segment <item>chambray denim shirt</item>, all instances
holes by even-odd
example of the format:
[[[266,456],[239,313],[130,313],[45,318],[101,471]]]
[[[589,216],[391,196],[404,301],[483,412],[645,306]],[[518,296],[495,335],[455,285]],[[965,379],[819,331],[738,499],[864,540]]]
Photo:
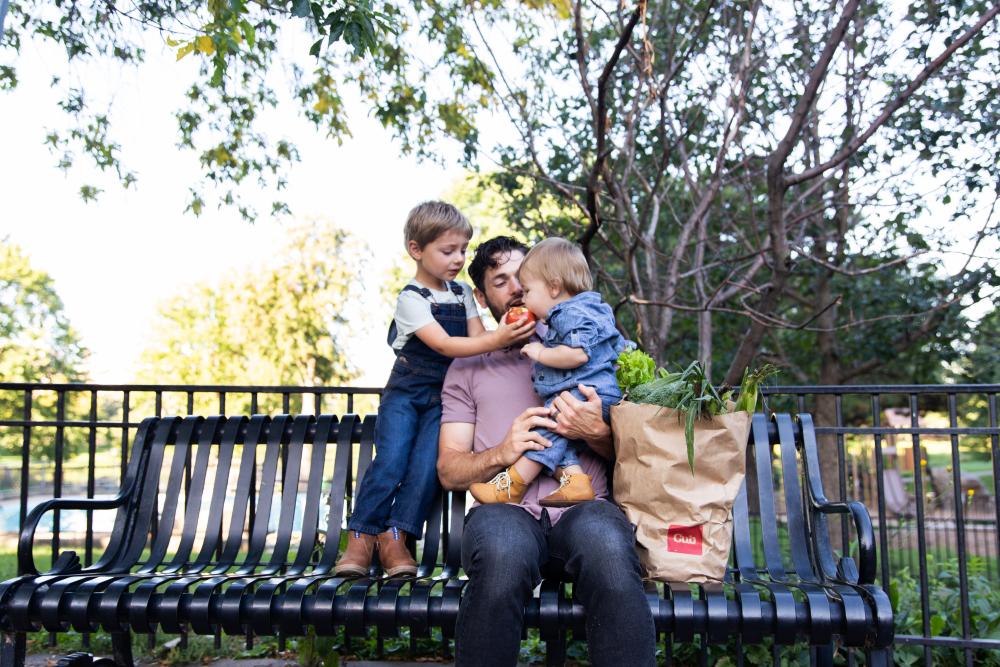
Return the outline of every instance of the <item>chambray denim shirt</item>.
[[[626,342],[616,328],[613,312],[608,304],[603,302],[599,293],[588,291],[579,294],[557,305],[551,310],[547,321],[548,329],[544,336],[543,343],[547,348],[562,345],[583,349],[589,355],[589,360],[581,366],[573,369],[555,369],[539,363],[534,364],[533,381],[535,390],[543,400],[569,389],[575,389],[578,383],[593,386],[603,399],[620,399],[621,395],[615,376],[615,366],[619,355],[626,346]]]

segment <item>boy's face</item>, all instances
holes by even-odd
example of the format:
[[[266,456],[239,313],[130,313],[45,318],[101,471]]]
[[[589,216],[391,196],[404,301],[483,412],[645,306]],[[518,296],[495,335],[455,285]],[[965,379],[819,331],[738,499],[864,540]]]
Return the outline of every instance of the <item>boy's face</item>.
[[[481,306],[488,308],[495,320],[499,320],[510,307],[522,305],[523,294],[521,285],[517,278],[517,273],[524,256],[520,250],[513,250],[494,268],[489,268],[485,271],[483,279],[485,294],[476,289],[476,296]]]
[[[539,320],[546,320],[550,311],[559,302],[558,298],[563,290],[547,283],[543,280],[529,274],[521,276],[524,304]]]
[[[455,278],[464,266],[469,242],[469,237],[459,231],[449,230],[427,244],[423,248],[419,248],[416,243],[411,241],[408,249],[411,256],[419,264],[421,269],[435,279],[443,281],[449,281]]]

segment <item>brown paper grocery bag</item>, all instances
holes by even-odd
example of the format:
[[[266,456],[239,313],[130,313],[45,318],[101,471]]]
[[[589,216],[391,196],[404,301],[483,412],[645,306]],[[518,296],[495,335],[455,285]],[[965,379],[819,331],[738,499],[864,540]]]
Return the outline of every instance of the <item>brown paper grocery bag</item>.
[[[616,453],[613,482],[615,499],[637,530],[637,550],[649,578],[675,582],[702,582],[723,580],[732,542],[731,510],[745,475],[745,453],[751,418],[748,412],[734,412],[695,422],[694,474],[688,464],[683,421],[674,409],[625,401],[611,409],[611,422]]]

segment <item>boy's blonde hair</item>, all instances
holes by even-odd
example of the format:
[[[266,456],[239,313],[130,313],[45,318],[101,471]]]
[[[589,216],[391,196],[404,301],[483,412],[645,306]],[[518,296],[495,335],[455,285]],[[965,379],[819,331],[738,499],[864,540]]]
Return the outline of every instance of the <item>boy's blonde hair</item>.
[[[591,272],[581,249],[575,244],[561,237],[550,237],[536,244],[525,256],[519,268],[519,277],[528,276],[539,279],[548,284],[558,283],[568,293],[575,295],[592,289],[593,283]]]
[[[407,249],[411,241],[415,242],[421,249],[448,231],[456,231],[462,233],[471,239],[473,232],[472,227],[467,218],[454,205],[441,201],[427,201],[416,206],[409,213],[404,228],[404,239]]]

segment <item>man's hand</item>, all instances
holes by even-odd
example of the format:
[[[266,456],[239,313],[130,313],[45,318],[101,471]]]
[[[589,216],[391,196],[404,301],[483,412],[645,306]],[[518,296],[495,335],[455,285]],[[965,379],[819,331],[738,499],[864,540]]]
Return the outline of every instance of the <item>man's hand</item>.
[[[532,342],[525,345],[521,348],[521,354],[536,362],[539,362],[539,358],[542,352],[545,348],[543,344],[538,342]]]
[[[556,429],[556,422],[549,418],[549,409],[543,406],[528,408],[515,419],[503,440],[494,450],[497,456],[496,463],[507,468],[520,458],[526,451],[539,451],[551,446],[552,443],[531,429],[541,427],[552,430]]]
[[[613,453],[610,427],[603,421],[602,410],[602,402],[595,389],[587,385],[579,384],[578,389],[587,400],[581,401],[568,391],[563,392],[552,401],[552,417],[557,424],[555,432],[571,439],[583,439],[597,454],[609,459]]]

